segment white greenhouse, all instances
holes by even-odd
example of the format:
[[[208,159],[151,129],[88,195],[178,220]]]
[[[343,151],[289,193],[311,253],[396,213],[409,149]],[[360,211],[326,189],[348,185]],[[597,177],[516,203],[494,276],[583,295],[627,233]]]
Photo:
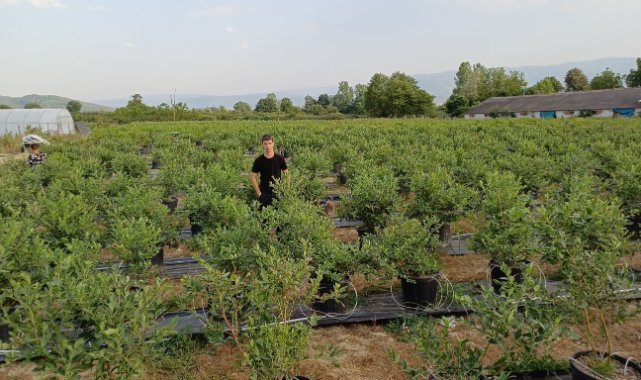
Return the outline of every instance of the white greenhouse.
[[[29,133],[38,132],[44,134],[71,134],[76,133],[73,119],[70,113],[65,109],[4,109],[0,111],[0,137],[7,134],[20,135],[25,135],[28,131]]]

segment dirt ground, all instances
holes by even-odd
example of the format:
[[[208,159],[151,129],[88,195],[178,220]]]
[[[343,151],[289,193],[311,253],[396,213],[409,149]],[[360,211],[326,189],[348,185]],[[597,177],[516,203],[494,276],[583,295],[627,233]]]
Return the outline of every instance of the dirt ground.
[[[21,160],[27,160],[28,154],[27,152],[23,153],[0,153],[0,163],[2,163],[9,160],[13,158]]]

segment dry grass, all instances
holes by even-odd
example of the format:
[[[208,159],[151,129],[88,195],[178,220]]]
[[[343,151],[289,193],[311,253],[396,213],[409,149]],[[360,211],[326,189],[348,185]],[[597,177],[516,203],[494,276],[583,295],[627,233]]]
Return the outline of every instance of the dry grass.
[[[460,256],[454,256],[446,254],[443,254],[438,256],[440,261],[443,265],[443,274],[452,282],[467,282],[487,279],[487,275],[489,266],[489,255],[479,254],[471,254]]]
[[[335,228],[332,232],[332,236],[333,238],[342,242],[347,243],[358,241],[359,237],[356,228]]]

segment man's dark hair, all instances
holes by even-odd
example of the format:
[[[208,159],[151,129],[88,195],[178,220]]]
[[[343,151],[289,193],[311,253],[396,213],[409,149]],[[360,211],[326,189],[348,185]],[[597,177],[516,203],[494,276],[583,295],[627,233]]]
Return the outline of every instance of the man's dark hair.
[[[262,138],[261,143],[267,141],[273,141],[273,137],[269,134],[266,134],[262,136]]]

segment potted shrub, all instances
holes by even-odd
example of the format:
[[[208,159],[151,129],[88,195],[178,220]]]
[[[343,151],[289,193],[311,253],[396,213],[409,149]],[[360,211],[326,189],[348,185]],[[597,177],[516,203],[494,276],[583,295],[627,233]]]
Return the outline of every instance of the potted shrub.
[[[487,342],[496,346],[502,355],[486,370],[493,374],[509,374],[511,378],[526,379],[530,378],[543,379],[559,374],[567,374],[567,362],[554,359],[550,351],[552,345],[560,338],[563,331],[562,322],[565,316],[565,311],[557,294],[548,291],[538,279],[538,268],[531,263],[523,268],[521,279],[517,284],[515,276],[509,276],[502,286],[502,292],[497,293],[493,286],[483,286],[481,297],[464,296],[460,299],[464,305],[474,311],[475,318],[470,320],[472,327],[484,336]],[[504,271],[509,272],[509,266],[504,265]],[[484,355],[488,352],[486,347]]]
[[[161,244],[161,229],[149,223],[147,219],[142,217],[135,219],[114,219],[110,228],[110,242],[108,247],[115,256],[131,264],[138,265],[151,260],[156,264],[162,264],[163,258],[162,254],[163,250]]]
[[[211,229],[218,225],[223,226],[237,223],[248,213],[248,209],[246,205],[238,200],[228,196],[224,196],[208,187],[195,188],[189,193],[185,199],[184,208],[189,218],[191,224],[192,234],[197,234],[204,230]]]
[[[358,230],[361,237],[364,233],[373,233],[376,227],[381,228],[385,226],[396,206],[398,199],[396,178],[389,171],[375,172],[365,170],[353,178],[349,183],[350,193],[343,197],[338,212],[340,217],[359,220],[363,221],[364,227]]]
[[[448,243],[450,235],[450,224],[470,210],[476,200],[477,195],[475,190],[464,185],[457,183],[452,173],[440,166],[427,173],[423,172],[416,173],[412,178],[411,185],[411,191],[414,193],[415,197],[410,208],[412,210],[410,216],[417,217],[424,217],[430,215],[436,216],[441,224],[439,231],[439,238],[444,243]]]
[[[504,173],[494,172],[488,174],[486,181],[482,185],[483,194],[482,209],[486,221],[472,238],[472,249],[482,253],[491,254],[490,267],[491,282],[496,292],[500,291],[501,286],[509,275],[514,276],[519,283],[523,268],[527,264],[535,246],[534,226],[531,212],[527,205],[528,197],[520,192],[522,188],[516,177],[508,172]],[[505,264],[510,269],[508,274],[503,269]]]
[[[615,291],[627,287],[628,277],[622,269],[620,262],[622,242],[625,236],[624,228],[626,221],[619,208],[618,199],[608,199],[598,194],[591,177],[586,176],[572,179],[567,192],[559,194],[551,200],[549,205],[540,209],[539,229],[541,233],[541,245],[545,260],[560,265],[560,271],[566,285],[566,298],[567,310],[573,314],[579,322],[582,335],[589,347],[589,351],[579,352],[571,358],[570,363],[573,373],[580,378],[590,379],[604,377],[610,377],[622,367],[620,358],[613,355],[613,346],[608,327],[609,322],[620,321],[626,314],[626,302]],[[631,370],[641,376],[641,369],[633,365]],[[605,340],[605,344],[598,343]]]
[[[401,279],[403,298],[405,303],[424,306],[435,301],[439,285],[439,275],[440,265],[436,256],[437,249],[440,245],[436,231],[439,222],[435,219],[425,219],[422,224],[418,219],[408,219],[394,222],[381,231],[379,243],[380,255],[391,267],[390,273]]]
[[[305,357],[311,332],[311,326],[316,322],[313,318],[308,323],[287,323],[298,304],[311,302],[318,287],[318,278],[312,279],[309,258],[295,259],[274,249],[268,252],[256,251],[257,276],[249,295],[250,304],[257,312],[249,321],[248,335],[249,341],[245,357],[252,379],[305,379],[301,376],[295,376],[293,372],[297,364]]]

